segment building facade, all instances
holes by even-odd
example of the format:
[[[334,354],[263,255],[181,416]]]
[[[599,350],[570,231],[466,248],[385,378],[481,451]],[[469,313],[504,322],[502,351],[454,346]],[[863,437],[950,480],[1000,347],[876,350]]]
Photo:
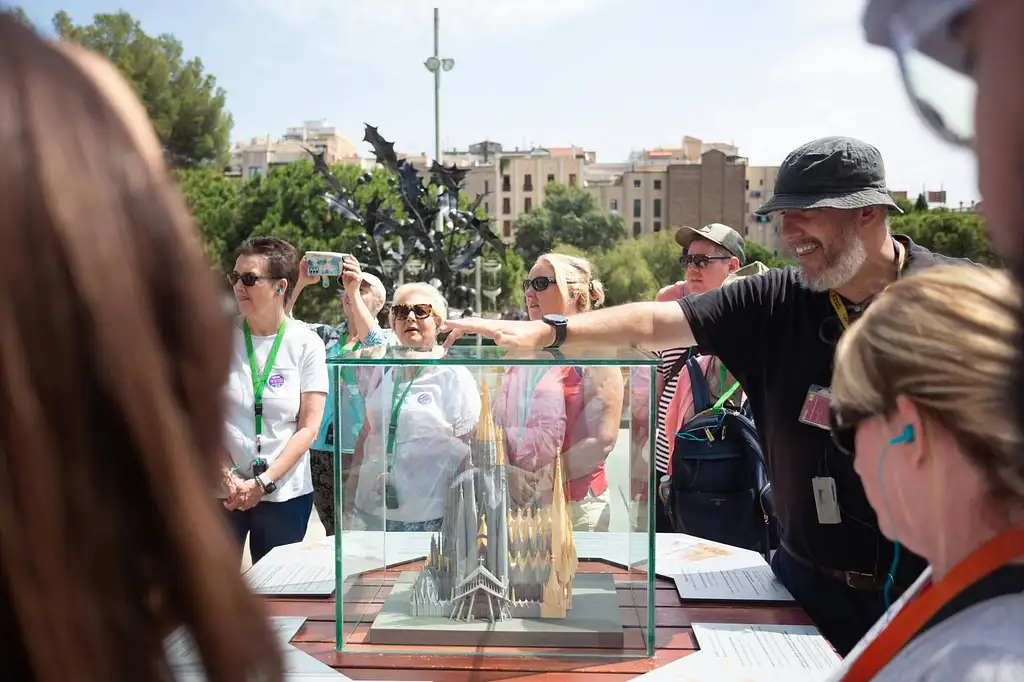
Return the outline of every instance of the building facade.
[[[328,163],[362,164],[359,155],[352,143],[321,119],[304,122],[301,126],[288,128],[284,135],[275,140],[268,136],[252,139],[246,143],[237,143],[232,151],[232,156],[226,175],[247,180],[268,172],[271,168],[310,158],[308,149],[318,153],[323,152]]]

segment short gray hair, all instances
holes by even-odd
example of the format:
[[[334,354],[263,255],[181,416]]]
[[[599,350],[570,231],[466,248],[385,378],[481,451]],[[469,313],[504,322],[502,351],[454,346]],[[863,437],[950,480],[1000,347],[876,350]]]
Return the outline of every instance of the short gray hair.
[[[425,294],[431,298],[431,304],[435,312],[443,320],[447,319],[448,311],[448,304],[446,300],[439,290],[430,284],[425,282],[410,282],[402,285],[396,288],[392,297],[392,301],[397,301],[403,295],[408,293],[417,292]]]

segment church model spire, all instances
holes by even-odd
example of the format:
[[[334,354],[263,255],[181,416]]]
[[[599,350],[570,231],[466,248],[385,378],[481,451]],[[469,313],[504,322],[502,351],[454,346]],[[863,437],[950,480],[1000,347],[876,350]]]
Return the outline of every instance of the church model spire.
[[[512,511],[505,467],[504,434],[493,418],[486,383],[481,384],[481,417],[474,432],[464,469],[455,477],[448,491],[441,532],[432,539],[429,558],[413,586],[410,603],[412,616],[444,616],[459,620],[523,618],[564,618],[571,607],[572,581],[578,566],[566,496],[565,476],[560,452],[556,450],[553,462],[553,484],[552,507],[545,509],[529,506]]]

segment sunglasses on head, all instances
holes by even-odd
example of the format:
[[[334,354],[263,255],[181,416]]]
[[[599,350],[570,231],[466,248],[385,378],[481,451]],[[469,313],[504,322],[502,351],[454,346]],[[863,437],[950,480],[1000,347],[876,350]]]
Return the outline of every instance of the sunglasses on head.
[[[680,259],[680,263],[686,267],[693,265],[699,269],[703,269],[709,266],[711,261],[724,260],[730,260],[732,256],[712,256],[704,254],[684,254]]]
[[[269,280],[276,279],[271,277],[257,275],[250,273],[245,273],[241,274],[233,271],[226,276],[231,286],[235,286],[240,279],[245,287],[252,287],[259,281],[264,279]]]
[[[524,280],[523,287],[524,292],[529,290],[531,288],[538,293],[544,291],[555,282],[554,278],[543,276],[539,276],[531,279]]]
[[[416,319],[420,320],[425,319],[431,315],[433,311],[431,304],[416,304],[412,305],[396,304],[391,307],[390,315],[397,320],[406,320],[412,314]]]
[[[833,404],[829,411],[829,423],[831,439],[835,447],[841,452],[848,455],[855,455],[855,441],[857,430],[860,424],[875,415],[859,411],[838,409]]]

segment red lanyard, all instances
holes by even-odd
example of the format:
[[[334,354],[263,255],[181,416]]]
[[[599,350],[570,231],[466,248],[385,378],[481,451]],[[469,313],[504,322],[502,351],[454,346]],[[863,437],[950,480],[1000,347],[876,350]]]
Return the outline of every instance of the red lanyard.
[[[893,619],[851,664],[840,682],[868,682],[897,655],[932,618],[942,608],[969,587],[1015,559],[1024,557],[1024,524],[1007,530],[981,546],[954,567],[943,579],[924,588],[922,592],[899,611]]]

